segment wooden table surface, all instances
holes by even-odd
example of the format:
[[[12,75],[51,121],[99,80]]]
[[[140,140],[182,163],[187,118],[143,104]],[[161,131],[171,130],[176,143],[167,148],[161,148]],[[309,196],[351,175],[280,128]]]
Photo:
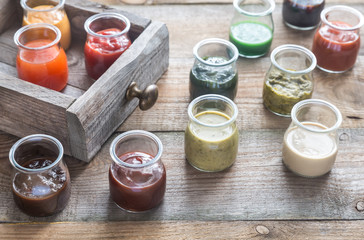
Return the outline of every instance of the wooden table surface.
[[[212,37],[228,39],[228,30],[233,11],[231,0],[196,1],[192,0],[161,0],[149,1],[144,5],[125,5],[119,0],[93,0],[109,6],[98,5],[102,8],[119,8],[150,19],[166,23],[170,34],[170,62],[169,69],[158,82],[160,93],[157,103],[151,110],[144,112],[138,109],[120,127],[109,139],[91,163],[87,164],[65,156],[71,174],[72,192],[69,204],[59,215],[43,218],[28,217],[16,207],[12,197],[10,181],[11,167],[8,158],[9,149],[19,138],[0,131],[0,239],[98,239],[109,238],[132,239],[323,239],[364,239],[364,47],[362,47],[355,68],[343,74],[329,74],[316,69],[314,73],[315,83],[314,98],[327,100],[339,108],[343,116],[343,122],[339,132],[339,152],[333,170],[325,176],[311,179],[296,176],[283,166],[281,149],[284,133],[291,120],[276,116],[265,110],[262,104],[262,94],[263,78],[270,65],[269,55],[258,59],[239,59],[237,64],[239,73],[239,86],[236,101],[239,111],[237,122],[240,132],[239,152],[236,162],[230,169],[219,173],[205,173],[197,171],[186,162],[184,156],[184,130],[188,121],[187,110],[189,99],[188,85],[189,71],[193,63],[192,47],[200,40]],[[109,153],[110,142],[121,132],[134,129],[141,129],[153,132],[159,136],[164,145],[163,161],[167,170],[167,190],[163,203],[157,208],[146,213],[132,214],[120,210],[109,197],[108,170],[111,160]],[[314,31],[299,32],[284,26],[281,13],[282,1],[278,1],[274,14],[275,31],[271,50],[282,44],[292,43],[311,48]],[[327,0],[325,5],[343,4],[352,6],[364,13],[364,5],[361,0]]]

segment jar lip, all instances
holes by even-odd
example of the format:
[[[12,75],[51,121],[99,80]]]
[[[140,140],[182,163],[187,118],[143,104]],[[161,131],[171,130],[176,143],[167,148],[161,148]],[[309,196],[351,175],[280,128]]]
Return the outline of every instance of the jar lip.
[[[206,65],[210,66],[219,67],[226,66],[231,64],[237,60],[239,56],[239,54],[238,50],[236,46],[230,42],[226,40],[218,38],[209,38],[201,41],[196,44],[193,49],[193,54],[197,60]],[[212,43],[217,43],[225,46],[231,49],[234,54],[231,59],[225,62],[221,63],[211,63],[201,58],[198,53],[199,48],[207,44],[211,44]]]
[[[348,6],[342,5],[336,5],[334,6],[328,7],[324,9],[323,10],[320,15],[322,22],[337,30],[350,31],[356,30],[363,26],[364,22],[364,18],[362,13],[356,9],[353,8]],[[335,10],[349,12],[355,15],[359,18],[359,22],[357,25],[350,27],[343,27],[337,26],[333,24],[327,20],[326,16],[330,11],[334,11]]]
[[[117,164],[127,167],[132,168],[142,168],[148,166],[149,166],[155,163],[161,158],[163,150],[163,145],[160,139],[154,134],[150,132],[142,130],[130,130],[119,135],[113,140],[110,146],[110,150],[109,151],[113,161]],[[152,160],[142,164],[133,164],[127,163],[121,160],[120,159],[117,155],[115,150],[117,145],[120,141],[121,140],[125,138],[134,135],[138,135],[143,136],[152,140],[158,145],[158,151],[156,155],[154,156]]]
[[[118,13],[108,12],[103,12],[105,13],[101,13],[93,15],[86,20],[84,24],[84,28],[87,33],[95,37],[106,38],[110,38],[119,37],[127,33],[128,33],[131,24],[130,23],[129,19],[123,15]],[[109,35],[105,35],[99,34],[90,29],[90,25],[92,22],[102,18],[114,18],[120,20],[126,24],[125,28],[120,32],[115,34]]]
[[[23,9],[28,11],[41,12],[45,12],[57,10],[63,7],[65,3],[65,0],[59,0],[59,3],[53,7],[48,9],[35,9],[28,6],[27,3],[28,0],[21,0],[21,2],[20,2]],[[43,4],[39,4],[38,6],[39,6]],[[49,5],[51,5],[50,3]]]
[[[250,16],[256,17],[265,16],[270,14],[274,11],[275,7],[275,1],[273,0],[265,0],[268,4],[269,2],[270,7],[266,10],[262,12],[249,12],[240,8],[238,4],[245,0],[234,0],[233,4],[235,9],[240,13],[243,14]]]
[[[306,130],[311,132],[324,133],[328,133],[333,131],[339,128],[342,122],[342,117],[341,113],[337,107],[330,103],[326,101],[319,99],[307,99],[301,101],[294,105],[294,106],[291,111],[291,117],[293,122],[297,125]],[[319,129],[313,129],[306,126],[300,122],[297,118],[295,113],[301,108],[306,105],[308,105],[309,104],[313,104],[322,105],[327,107],[331,109],[335,114],[337,119],[335,124],[331,127],[326,129],[321,130]]]
[[[293,44],[286,44],[276,47],[272,52],[270,57],[273,65],[282,71],[293,74],[305,74],[310,72],[314,70],[317,64],[317,61],[315,55],[308,49],[302,46],[297,45]],[[311,60],[311,65],[307,68],[303,70],[295,71],[290,70],[282,67],[278,64],[275,58],[275,56],[280,52],[285,51],[287,50],[295,50],[303,53],[307,55]]]
[[[198,97],[191,101],[191,102],[188,107],[188,113],[189,117],[192,121],[197,123],[200,125],[207,127],[217,127],[215,128],[227,126],[231,124],[236,121],[238,113],[238,109],[235,103],[230,99],[222,95],[214,94],[207,94]],[[192,112],[194,106],[198,103],[205,100],[218,100],[223,101],[230,105],[232,107],[233,111],[233,116],[227,121],[223,123],[217,124],[207,124],[202,122],[195,117]]]
[[[59,29],[53,25],[52,24],[44,23],[32,23],[34,24],[26,25],[17,30],[15,34],[14,35],[14,41],[17,46],[28,50],[39,50],[46,49],[55,45],[58,44],[61,38],[61,33]],[[43,46],[37,47],[30,47],[23,44],[19,41],[19,37],[25,32],[32,29],[36,29],[37,28],[46,28],[51,30],[55,32],[56,36],[56,38],[51,42],[50,43]]]
[[[9,159],[12,166],[18,170],[25,173],[36,173],[51,169],[57,165],[61,160],[63,158],[64,150],[62,145],[58,139],[49,135],[43,134],[32,134],[34,135],[29,135],[25,137],[18,140],[12,147],[9,152]],[[22,166],[16,161],[14,157],[16,149],[23,143],[33,139],[42,139],[42,138],[48,140],[56,145],[59,151],[57,159],[51,164],[48,166],[42,168],[36,169],[27,168]]]

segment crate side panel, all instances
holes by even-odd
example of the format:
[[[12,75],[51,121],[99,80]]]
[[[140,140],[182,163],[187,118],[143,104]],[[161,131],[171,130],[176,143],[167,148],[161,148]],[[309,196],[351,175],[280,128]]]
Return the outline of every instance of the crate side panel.
[[[158,22],[153,22],[147,28],[130,47],[86,93],[82,96],[67,110],[67,114],[70,132],[72,151],[72,155],[84,161],[90,161],[93,156],[97,153],[101,146],[118,126],[130,115],[139,102],[135,99],[129,102],[125,101],[125,94],[128,87],[132,81],[137,82],[140,89],[144,89],[149,85],[156,82],[168,68],[169,54],[169,37],[168,30],[165,24]]]
[[[8,24],[16,20],[16,5],[14,0],[1,0],[0,3],[0,33],[1,33],[11,26]]]

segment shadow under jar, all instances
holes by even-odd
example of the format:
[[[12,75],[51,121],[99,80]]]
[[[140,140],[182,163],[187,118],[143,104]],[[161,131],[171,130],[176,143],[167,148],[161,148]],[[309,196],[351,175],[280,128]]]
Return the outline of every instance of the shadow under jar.
[[[63,210],[67,204],[70,197],[71,190],[69,170],[63,160],[63,148],[60,142],[53,137],[41,134],[30,135],[21,139],[14,144],[10,150],[9,155],[10,162],[13,167],[12,176],[12,188],[15,204],[25,213],[32,216],[42,217],[52,215]]]
[[[190,80],[189,84],[190,98],[192,100],[199,96],[207,94],[218,94],[223,95],[233,100],[236,96],[238,85],[238,74],[236,66],[236,61],[238,58],[238,50],[231,42],[222,39],[213,38],[200,41],[193,49],[193,53],[195,57],[195,61],[190,73]]]
[[[88,74],[92,79],[97,80],[119,57],[122,54],[130,47],[131,41],[128,35],[130,27],[130,21],[123,15],[115,13],[100,13],[90,17],[86,20],[84,25],[87,35],[86,43],[84,47],[85,63],[86,69]]]
[[[314,99],[308,99],[297,103],[292,110],[292,121],[285,133],[284,137],[282,153],[283,163],[293,172],[301,176],[308,177],[317,177],[328,173],[332,168],[334,164],[338,150],[338,137],[337,130],[341,124],[342,118],[340,111],[332,104],[322,100]]]
[[[316,59],[313,53],[307,49],[301,46],[288,44],[286,45],[282,45],[274,49],[271,54],[271,66],[265,76],[263,90],[263,103],[266,108],[273,113],[280,116],[289,117],[293,106],[298,102],[305,99],[311,98],[312,96],[314,85],[312,72],[316,66]]]
[[[110,154],[113,161],[109,170],[109,176],[110,194],[112,199],[118,206],[124,210],[132,212],[139,212],[149,210],[156,207],[162,202],[166,188],[166,171],[161,159],[163,148],[162,144],[158,137],[149,132],[138,130],[134,130],[123,133],[114,139],[110,147]]]
[[[189,122],[185,131],[185,153],[187,161],[194,167],[199,170],[207,172],[217,172],[229,168],[235,161],[238,152],[239,136],[236,120],[238,113],[238,109],[234,102],[228,98],[221,95],[207,94],[208,95],[203,95],[195,99],[189,104],[188,109]]]

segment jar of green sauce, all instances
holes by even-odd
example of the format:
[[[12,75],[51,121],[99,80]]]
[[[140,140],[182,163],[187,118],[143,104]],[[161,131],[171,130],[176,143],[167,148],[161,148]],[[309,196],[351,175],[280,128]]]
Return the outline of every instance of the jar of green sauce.
[[[288,44],[286,45],[282,45],[274,49],[271,54],[271,66],[265,76],[263,90],[263,105],[270,111],[281,116],[290,117],[291,111],[295,104],[302,100],[311,98],[314,87],[313,76],[312,72],[316,66],[316,59],[313,53],[309,50],[301,46]]]
[[[225,96],[214,94],[207,94],[196,98],[189,104],[188,111],[189,121],[185,133],[185,153],[187,161],[194,167],[199,170],[209,172],[214,172],[221,171],[231,166],[235,161],[238,152],[239,134],[236,122],[238,111],[236,104],[231,100]]]
[[[234,0],[233,4],[235,9],[234,15],[231,21],[230,28],[229,39],[238,49],[240,56],[248,58],[257,58],[263,56],[269,51],[273,39],[274,25],[272,15],[275,5],[274,0]]]
[[[190,73],[190,80],[189,87],[191,100],[199,96],[207,94],[218,94],[223,95],[233,100],[236,96],[238,84],[238,74],[236,66],[236,61],[238,58],[238,50],[233,44],[226,40],[215,38],[203,40],[196,44],[193,50],[195,61]]]

